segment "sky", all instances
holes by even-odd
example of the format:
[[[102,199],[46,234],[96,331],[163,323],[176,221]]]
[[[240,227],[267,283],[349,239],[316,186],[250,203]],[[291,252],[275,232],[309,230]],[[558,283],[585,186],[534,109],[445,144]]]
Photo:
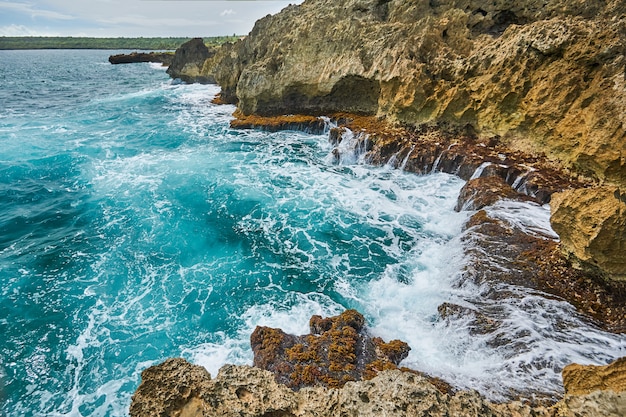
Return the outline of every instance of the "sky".
[[[291,3],[298,4],[303,0],[275,0],[263,1],[241,0],[220,1],[212,0],[0,0],[0,36],[65,36],[114,37],[198,37],[230,35],[244,35],[250,32],[256,20],[268,14],[274,14]]]

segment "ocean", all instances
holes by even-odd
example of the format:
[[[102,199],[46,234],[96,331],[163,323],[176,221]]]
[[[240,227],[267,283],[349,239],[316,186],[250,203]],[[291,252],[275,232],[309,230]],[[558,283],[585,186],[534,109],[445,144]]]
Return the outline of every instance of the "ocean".
[[[308,320],[313,313],[329,317],[351,307],[363,312],[374,335],[407,341],[413,350],[403,364],[445,378],[461,388],[473,388],[495,400],[508,398],[512,393],[561,392],[560,369],[569,362],[603,363],[626,354],[626,338],[601,331],[580,317],[568,303],[523,288],[508,288],[516,296],[500,302],[501,333],[494,335],[470,335],[468,320],[441,321],[437,308],[443,301],[486,310],[492,307],[481,295],[489,289],[463,281],[462,226],[471,213],[453,211],[463,180],[441,172],[420,176],[386,166],[372,167],[358,155],[336,162],[327,136],[288,131],[273,133],[228,128],[234,106],[211,104],[218,86],[180,84],[169,79],[163,68],[153,64],[110,65],[106,58],[117,51],[0,51],[0,416],[125,416],[143,369],[178,355],[207,368],[214,377],[225,363],[252,364],[249,336],[257,325],[275,326],[294,334],[308,333]],[[522,224],[527,221],[549,233],[549,206],[503,204],[501,213]]]

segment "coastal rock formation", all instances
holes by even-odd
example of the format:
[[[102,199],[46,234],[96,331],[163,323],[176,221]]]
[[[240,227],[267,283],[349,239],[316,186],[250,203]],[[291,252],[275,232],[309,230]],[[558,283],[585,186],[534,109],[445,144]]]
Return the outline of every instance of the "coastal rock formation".
[[[143,63],[142,62],[160,63],[164,66],[170,66],[174,58],[174,53],[170,52],[151,52],[147,53],[139,52],[133,52],[129,54],[118,54],[109,56],[108,60],[112,64]]]
[[[206,74],[202,74],[202,69],[205,61],[215,55],[215,50],[207,47],[204,43],[202,38],[193,38],[179,47],[176,51],[173,59],[167,71],[170,76],[175,79],[180,79],[184,82],[191,83],[214,83],[215,81],[212,75]]]
[[[258,326],[251,335],[251,346],[254,353],[254,366],[273,372],[277,381],[293,389],[320,384],[335,388],[343,386],[346,382],[373,378],[380,370],[397,369],[397,365],[408,355],[410,348],[406,343],[396,340],[386,343],[382,339],[368,335],[365,328],[365,318],[355,310],[347,310],[338,316],[327,318],[313,316],[310,320],[310,334],[302,336],[289,335],[278,329]]]
[[[553,196],[551,207],[553,211],[551,222],[553,228],[558,234],[563,244],[570,249],[577,258],[585,262],[589,262],[610,273],[615,278],[626,282],[626,192],[615,186],[602,186],[591,189],[581,189],[564,191]]]
[[[320,386],[304,388],[296,392],[276,382],[271,372],[252,367],[225,365],[213,380],[208,373],[198,371],[198,367],[180,359],[170,359],[164,363],[147,369],[142,374],[142,381],[132,400],[129,413],[133,417],[167,417],[171,416],[190,417],[266,417],[270,416],[293,417],[323,417],[355,415],[366,417],[388,416],[393,417],[425,416],[434,417],[452,416],[459,417],[578,417],[583,416],[606,417],[620,417],[624,415],[624,392],[598,391],[585,395],[569,395],[553,407],[531,406],[518,402],[495,404],[488,401],[475,392],[443,393],[421,376],[397,370],[383,371],[370,381],[349,382],[340,390]]]
[[[412,1],[406,0],[351,0],[339,3],[328,0],[308,0],[298,6],[289,6],[280,13],[259,20],[247,38],[222,50],[203,69],[214,76],[222,88],[222,100],[236,103],[244,115],[325,114],[341,111],[384,118],[390,123],[402,123],[414,126],[436,125],[446,130],[471,132],[479,138],[497,138],[500,145],[535,156],[545,154],[547,158],[585,182],[602,183],[626,189],[626,56],[626,3],[619,0],[584,2],[573,0],[524,0],[519,2],[463,0]],[[598,265],[617,278],[626,273],[623,265],[610,255]],[[581,252],[572,239],[564,238],[561,247],[565,252],[578,256]],[[594,219],[598,230],[608,226],[621,228],[613,243],[625,232],[622,224],[614,225]],[[600,204],[598,199],[588,201],[590,213],[596,204]],[[610,236],[613,228],[597,235]],[[598,252],[591,250],[588,255],[592,257]],[[410,160],[405,169],[412,170]]]

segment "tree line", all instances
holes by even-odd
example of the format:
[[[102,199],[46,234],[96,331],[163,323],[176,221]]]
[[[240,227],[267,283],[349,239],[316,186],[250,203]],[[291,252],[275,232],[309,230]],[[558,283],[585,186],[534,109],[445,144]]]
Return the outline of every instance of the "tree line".
[[[126,38],[122,37],[114,38],[78,37],[0,37],[0,50],[15,49],[125,49],[148,50],[174,50],[184,43],[192,39],[182,37]],[[239,36],[233,35],[230,36],[204,37],[204,41],[207,46],[218,46],[226,42],[233,42],[239,38]]]

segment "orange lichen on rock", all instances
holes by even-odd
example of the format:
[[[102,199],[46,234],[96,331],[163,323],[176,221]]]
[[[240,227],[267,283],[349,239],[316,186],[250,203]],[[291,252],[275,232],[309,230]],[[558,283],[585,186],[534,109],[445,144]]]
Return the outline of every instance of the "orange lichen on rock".
[[[307,115],[292,115],[270,116],[270,117],[254,115],[245,115],[240,110],[236,110],[233,114],[234,118],[230,123],[230,127],[234,129],[259,129],[272,132],[283,130],[295,130],[304,131],[312,133],[320,133],[324,131],[325,125],[324,120],[318,117]]]
[[[355,310],[347,310],[339,316],[327,318],[313,316],[310,321],[311,334],[302,336],[289,335],[279,330],[258,326],[251,337],[251,343],[254,354],[254,365],[273,372],[277,381],[297,390],[305,386],[320,385],[339,388],[347,382],[374,378],[379,371],[390,369],[397,369],[397,365],[408,355],[410,348],[406,343],[396,340],[387,343],[379,338],[372,338],[366,331],[364,317]]]

